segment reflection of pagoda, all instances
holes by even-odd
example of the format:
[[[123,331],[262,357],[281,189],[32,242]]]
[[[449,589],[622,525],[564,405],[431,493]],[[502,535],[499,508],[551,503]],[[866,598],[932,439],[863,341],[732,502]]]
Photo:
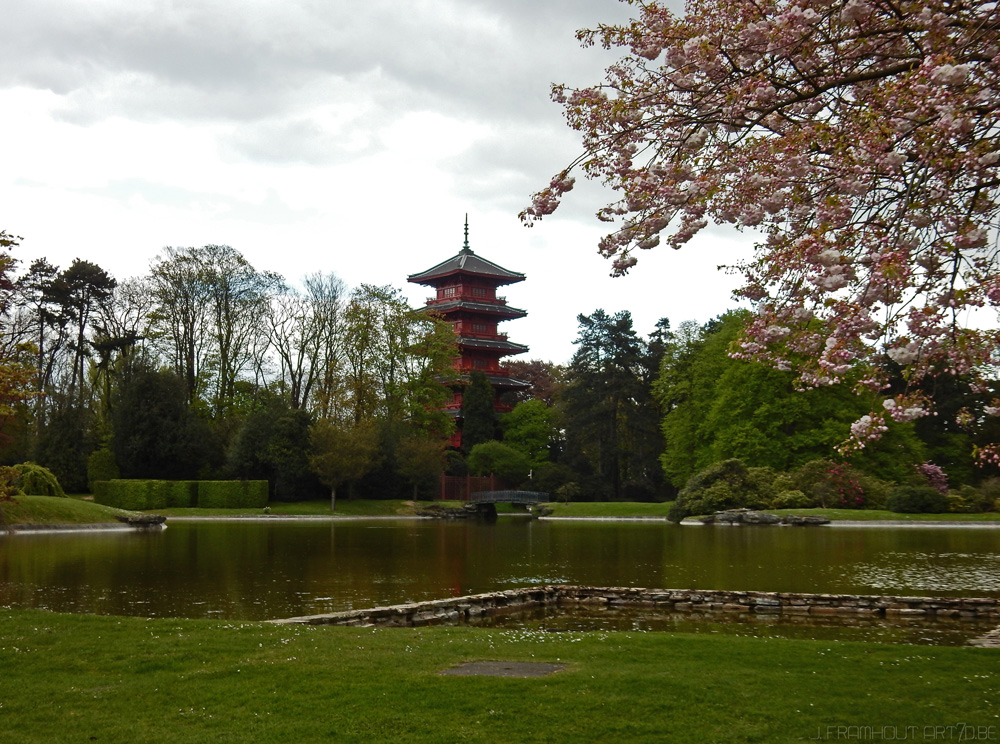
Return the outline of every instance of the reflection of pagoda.
[[[439,314],[452,323],[457,333],[460,356],[456,361],[456,368],[462,375],[463,383],[467,383],[470,372],[479,371],[485,375],[495,390],[495,409],[499,412],[510,410],[498,400],[501,392],[529,387],[529,383],[511,378],[508,372],[499,365],[502,357],[526,352],[528,347],[508,341],[506,333],[498,333],[498,322],[527,316],[525,311],[508,306],[505,298],[496,296],[497,287],[522,281],[525,275],[509,271],[475,254],[468,245],[468,223],[466,219],[464,247],[457,255],[427,270],[407,277],[410,282],[436,288],[436,296],[427,299],[426,309]],[[453,388],[453,398],[447,407],[460,424],[452,442],[457,448],[461,441],[461,413],[463,384]]]

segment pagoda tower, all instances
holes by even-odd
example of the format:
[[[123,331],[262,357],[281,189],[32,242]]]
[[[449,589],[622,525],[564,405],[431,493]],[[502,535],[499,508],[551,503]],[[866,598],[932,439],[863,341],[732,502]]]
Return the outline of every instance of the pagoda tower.
[[[506,391],[527,388],[531,384],[510,377],[500,364],[502,357],[526,352],[529,347],[508,341],[507,333],[498,332],[498,324],[503,321],[525,317],[526,311],[508,306],[505,297],[497,296],[498,287],[523,281],[526,275],[510,271],[475,254],[469,246],[468,220],[466,216],[464,245],[458,254],[425,271],[410,275],[408,281],[436,289],[435,296],[428,298],[423,309],[438,313],[455,328],[460,356],[456,359],[455,368],[460,374],[461,382],[452,388],[453,396],[446,409],[457,419],[458,427],[451,443],[457,448],[461,443],[461,416],[463,391],[472,371],[482,372],[494,389],[494,409],[499,412],[509,411],[510,407],[500,402],[500,395]]]

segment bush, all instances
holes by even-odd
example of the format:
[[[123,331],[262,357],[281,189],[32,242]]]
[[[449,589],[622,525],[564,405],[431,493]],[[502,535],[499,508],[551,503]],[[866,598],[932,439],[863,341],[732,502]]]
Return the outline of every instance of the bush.
[[[262,508],[268,504],[268,484],[267,480],[239,481],[197,481],[198,490],[197,497],[197,506],[201,508]]]
[[[165,508],[168,504],[168,496],[171,485],[171,481],[155,480],[123,479],[115,479],[107,481],[98,481],[104,485],[96,486],[94,493],[94,502],[131,511]]]
[[[37,495],[44,496],[65,497],[66,495],[56,476],[48,469],[32,462],[26,462],[13,466],[19,477],[17,486],[24,495]]]
[[[757,494],[763,503],[769,502],[777,496],[778,491],[775,485],[777,478],[777,473],[772,467],[750,467],[748,470],[747,482],[751,490]]]
[[[992,500],[981,490],[968,485],[963,485],[959,490],[948,492],[949,511],[963,513],[980,513],[992,510],[994,505]]]
[[[984,511],[995,511],[1000,510],[1000,478],[993,477],[984,481],[979,485],[979,491],[981,495],[981,503],[986,504]]]
[[[93,493],[95,483],[99,481],[108,481],[121,478],[121,474],[113,453],[109,448],[105,447],[91,453],[87,461],[87,473],[88,489]]]
[[[489,441],[473,446],[466,460],[469,468],[473,475],[485,476],[493,473],[508,486],[516,487],[526,480],[531,469],[530,461],[524,453],[497,441]]]
[[[813,501],[805,494],[801,491],[797,490],[787,490],[781,492],[772,500],[770,508],[775,509],[804,509],[814,507]]]
[[[543,463],[534,469],[531,481],[532,490],[550,493],[554,493],[561,487],[574,481],[576,474],[572,469],[562,463]]]
[[[166,496],[166,506],[172,508],[188,508],[197,506],[198,494],[198,481],[183,480],[185,481],[169,481]]]
[[[863,474],[845,464],[840,464],[827,460],[814,460],[805,464],[792,476],[797,489],[808,495],[816,505],[825,508],[862,508],[866,506],[866,495],[862,486]]]
[[[769,468],[758,468],[748,469],[740,459],[729,459],[712,465],[691,477],[668,512],[668,519],[678,522],[687,516],[711,513],[732,508],[745,508],[758,509],[765,508],[774,496],[773,482],[775,478],[774,471]]]
[[[266,480],[244,481],[182,481],[118,479],[100,483],[95,489],[95,502],[132,511],[181,507],[224,508],[261,508],[268,503],[268,484]]]
[[[857,481],[864,494],[864,509],[885,509],[888,498],[897,485],[866,474],[857,473]]]
[[[576,482],[569,482],[558,487],[554,493],[555,499],[560,502],[569,502],[578,500],[582,489]]]
[[[944,513],[948,511],[949,504],[947,496],[931,486],[917,486],[905,485],[897,488],[891,493],[886,505],[889,510],[898,513]]]

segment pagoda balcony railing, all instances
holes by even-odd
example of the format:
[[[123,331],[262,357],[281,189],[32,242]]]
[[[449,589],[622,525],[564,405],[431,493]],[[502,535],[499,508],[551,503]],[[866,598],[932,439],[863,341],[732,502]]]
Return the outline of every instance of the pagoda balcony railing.
[[[472,332],[463,331],[461,333],[462,336],[469,338],[492,340],[497,340],[508,341],[508,333],[494,333]]]
[[[430,306],[443,303],[457,301],[471,301],[486,304],[499,305],[501,306],[506,305],[506,297],[489,297],[477,296],[467,293],[463,293],[445,297],[430,297],[426,298],[426,305]]]
[[[461,373],[469,373],[477,371],[497,376],[509,377],[509,372],[501,367],[479,367],[469,364],[463,364],[459,363],[455,365],[455,370]]]

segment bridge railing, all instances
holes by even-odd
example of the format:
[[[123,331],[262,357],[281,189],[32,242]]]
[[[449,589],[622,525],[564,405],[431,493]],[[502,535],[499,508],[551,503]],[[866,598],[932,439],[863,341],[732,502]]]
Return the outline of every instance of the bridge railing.
[[[549,494],[541,492],[509,490],[500,490],[498,491],[480,491],[471,493],[469,501],[472,503],[499,503],[532,504],[549,501]]]

